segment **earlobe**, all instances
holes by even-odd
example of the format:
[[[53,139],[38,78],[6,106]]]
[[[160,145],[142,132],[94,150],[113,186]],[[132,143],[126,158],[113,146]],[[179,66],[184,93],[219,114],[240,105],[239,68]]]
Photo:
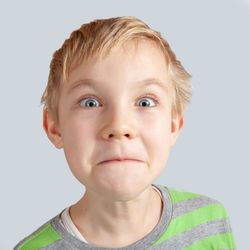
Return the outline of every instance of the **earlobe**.
[[[171,147],[173,147],[181,131],[184,124],[184,117],[182,116],[177,116],[176,118],[172,119],[171,126]]]
[[[55,147],[59,149],[63,147],[61,134],[60,131],[59,126],[55,123],[46,107],[43,112],[43,127],[49,139],[55,146]]]

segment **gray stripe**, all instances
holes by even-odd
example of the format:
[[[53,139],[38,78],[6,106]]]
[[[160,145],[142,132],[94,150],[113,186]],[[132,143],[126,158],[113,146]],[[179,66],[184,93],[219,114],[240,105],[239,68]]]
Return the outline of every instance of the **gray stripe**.
[[[38,249],[41,250],[54,250],[58,249],[62,250],[65,249],[75,250],[79,250],[80,249],[76,247],[71,244],[70,244],[62,239],[60,239],[56,241],[51,244],[48,245],[48,246],[41,248]]]
[[[173,205],[173,212],[172,219],[174,219],[180,216],[193,211],[195,210],[211,204],[221,204],[218,201],[205,196],[200,196],[196,197],[181,201]]]
[[[232,232],[228,218],[222,218],[224,219],[219,219],[207,222],[199,225],[184,232],[170,238],[163,242],[156,246],[160,247],[161,244],[166,248],[164,249],[173,250],[182,249],[187,247],[205,238],[210,236],[228,233]]]

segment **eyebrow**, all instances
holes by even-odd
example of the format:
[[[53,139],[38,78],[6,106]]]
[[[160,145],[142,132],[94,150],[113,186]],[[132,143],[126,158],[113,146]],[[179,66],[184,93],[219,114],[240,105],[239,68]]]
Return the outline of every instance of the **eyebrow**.
[[[90,78],[85,78],[87,79],[82,79],[75,82],[72,85],[67,92],[69,94],[79,87],[87,87],[91,88],[95,90],[102,85],[104,84],[102,83]],[[157,86],[163,89],[167,90],[167,84],[156,78],[147,78],[147,79],[136,81],[135,84],[139,87],[143,87],[153,85]]]

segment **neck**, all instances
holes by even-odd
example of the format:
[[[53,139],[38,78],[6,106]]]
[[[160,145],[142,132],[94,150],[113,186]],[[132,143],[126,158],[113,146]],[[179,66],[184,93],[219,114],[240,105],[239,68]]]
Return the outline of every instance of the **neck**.
[[[96,245],[99,242],[103,243],[105,239],[108,243],[110,238],[112,243],[112,247],[114,247],[114,238],[117,242],[116,247],[119,247],[124,244],[132,243],[139,240],[151,232],[158,223],[160,219],[163,205],[160,197],[156,190],[155,191],[151,185],[147,189],[134,199],[127,201],[108,201],[99,196],[98,194],[87,189],[82,199],[72,206],[70,210],[70,213],[72,220],[82,235],[89,243],[94,242]],[[107,244],[106,247],[110,247]]]

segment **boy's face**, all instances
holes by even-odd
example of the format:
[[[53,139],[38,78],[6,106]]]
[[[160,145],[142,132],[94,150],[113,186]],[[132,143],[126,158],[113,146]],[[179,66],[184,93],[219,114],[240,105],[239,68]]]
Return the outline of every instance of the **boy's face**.
[[[92,59],[82,64],[72,71],[68,82],[62,86],[59,104],[59,114],[60,124],[55,124],[44,112],[44,128],[50,139],[57,148],[64,148],[65,155],[70,168],[75,177],[90,190],[96,192],[109,200],[127,200],[131,199],[143,191],[153,183],[162,171],[167,161],[170,149],[174,144],[183,124],[183,117],[171,119],[171,103],[167,88],[171,83],[162,51],[151,42],[147,41],[140,41],[136,51],[134,42],[130,41],[104,59],[96,61]],[[120,158],[128,158],[133,160],[127,161],[116,161],[102,162],[112,159]],[[156,85],[156,81],[161,82],[163,86]],[[143,81],[149,78],[153,80]]]

